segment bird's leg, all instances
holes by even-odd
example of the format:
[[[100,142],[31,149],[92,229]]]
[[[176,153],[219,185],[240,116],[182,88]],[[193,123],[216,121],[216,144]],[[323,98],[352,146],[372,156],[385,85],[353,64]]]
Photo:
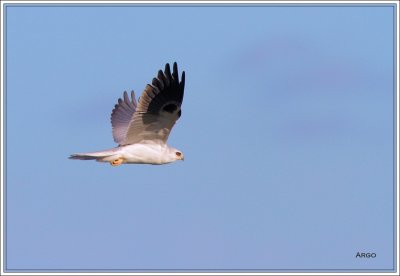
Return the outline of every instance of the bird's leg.
[[[115,160],[110,162],[111,165],[114,166],[118,166],[122,164],[124,160],[123,158],[119,158]]]

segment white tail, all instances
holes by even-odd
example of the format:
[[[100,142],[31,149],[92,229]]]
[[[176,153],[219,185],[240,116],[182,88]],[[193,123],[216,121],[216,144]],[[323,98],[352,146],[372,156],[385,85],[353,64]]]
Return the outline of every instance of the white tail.
[[[120,156],[119,151],[118,153],[118,148],[108,150],[95,152],[71,154],[69,158],[69,159],[80,160],[95,160],[99,162],[110,162],[119,158]]]

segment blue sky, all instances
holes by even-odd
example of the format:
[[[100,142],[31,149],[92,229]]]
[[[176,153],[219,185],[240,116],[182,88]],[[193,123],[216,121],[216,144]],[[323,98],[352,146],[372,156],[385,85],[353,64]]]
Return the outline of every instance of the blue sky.
[[[308,270],[393,269],[393,111],[394,105],[393,6],[260,6],[256,7],[102,6],[7,6],[6,10],[6,197],[6,268],[10,270],[57,269],[117,269],[129,270],[205,269]],[[187,74],[182,116],[171,133],[169,144],[185,152],[185,161],[162,166],[140,165],[125,165],[117,167],[90,161],[75,161],[67,158],[71,153],[105,149],[115,146],[111,133],[110,116],[112,108],[124,90],[135,90],[137,96],[165,64],[175,62]],[[378,257],[371,259],[355,258],[357,252],[374,252]]]

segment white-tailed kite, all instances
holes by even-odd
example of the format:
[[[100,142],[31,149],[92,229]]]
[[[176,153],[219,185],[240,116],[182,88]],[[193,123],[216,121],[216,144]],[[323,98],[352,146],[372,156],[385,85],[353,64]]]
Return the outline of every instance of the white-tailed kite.
[[[135,99],[134,91],[131,92],[131,100],[125,90],[123,98],[118,99],[118,103],[113,110],[111,116],[112,130],[114,141],[120,145],[115,148],[107,150],[95,152],[73,154],[68,158],[83,160],[95,160],[99,162],[109,162],[112,166],[117,166],[124,163],[131,164],[164,164],[173,162],[179,160],[184,160],[184,156],[182,152],[166,144],[167,140],[172,128],[181,115],[181,107],[184,93],[185,77],[185,72],[182,72],[181,80],[179,83],[177,64],[174,62],[172,75],[169,64],[167,63],[163,72],[159,69],[157,78],[153,78],[152,83],[147,85],[137,103]]]

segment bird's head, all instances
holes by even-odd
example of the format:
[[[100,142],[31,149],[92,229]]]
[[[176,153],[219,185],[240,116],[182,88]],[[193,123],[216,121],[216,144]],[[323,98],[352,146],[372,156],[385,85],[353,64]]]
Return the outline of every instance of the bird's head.
[[[177,150],[175,152],[175,156],[176,160],[180,160],[184,161],[184,156],[182,152]]]
[[[170,158],[171,162],[173,162],[178,160],[182,160],[183,162],[184,158],[184,153],[183,155],[182,151],[176,149],[171,147],[169,147],[168,152],[169,160]]]

